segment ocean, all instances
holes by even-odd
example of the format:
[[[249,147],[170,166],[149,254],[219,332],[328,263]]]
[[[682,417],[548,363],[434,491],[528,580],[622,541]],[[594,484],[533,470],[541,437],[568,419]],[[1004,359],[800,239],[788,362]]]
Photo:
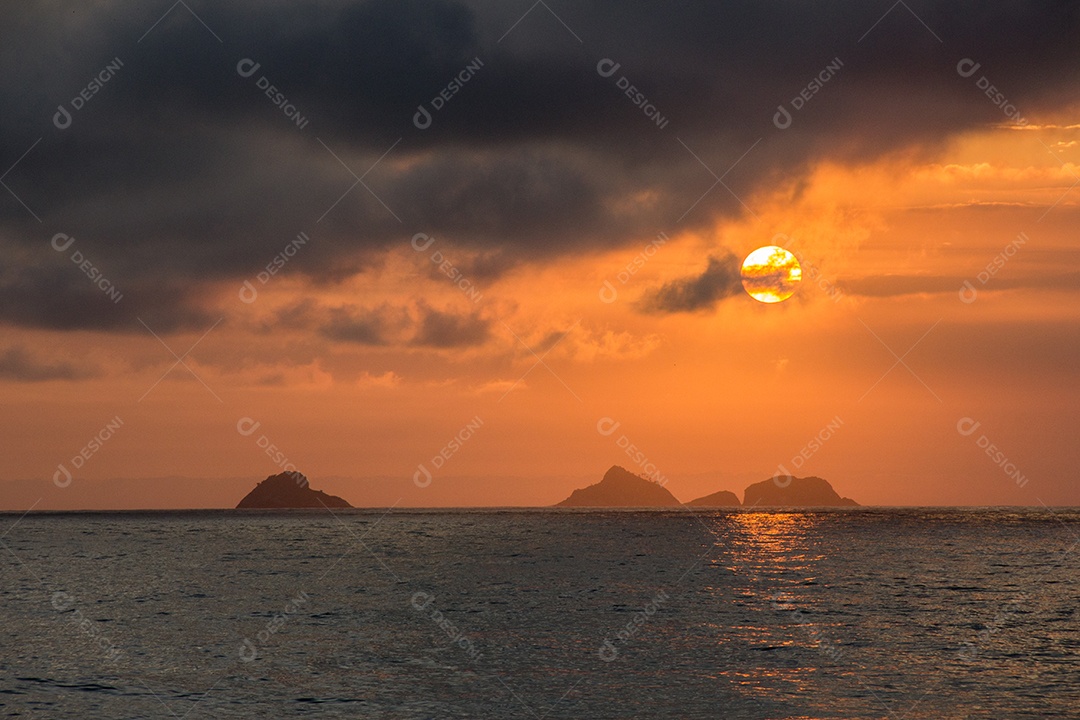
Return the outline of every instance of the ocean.
[[[0,716],[36,718],[576,718],[830,718],[919,719],[1080,717],[1079,511],[1071,509],[859,509],[812,511],[361,510],[260,512],[220,511],[0,515],[2,568]]]

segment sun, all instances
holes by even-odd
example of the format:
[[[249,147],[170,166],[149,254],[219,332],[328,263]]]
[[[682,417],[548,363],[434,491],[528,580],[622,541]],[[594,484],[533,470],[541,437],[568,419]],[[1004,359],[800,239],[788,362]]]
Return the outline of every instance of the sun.
[[[742,284],[747,293],[753,298],[763,303],[777,303],[787,299],[794,294],[802,277],[802,271],[798,261],[792,253],[780,246],[764,246],[753,251],[744,260],[741,269]]]

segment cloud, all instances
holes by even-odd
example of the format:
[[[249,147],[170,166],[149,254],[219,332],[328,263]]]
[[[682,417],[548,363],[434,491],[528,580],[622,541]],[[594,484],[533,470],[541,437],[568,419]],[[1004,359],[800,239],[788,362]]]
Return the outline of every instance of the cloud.
[[[160,326],[177,330],[205,324],[222,286],[254,277],[302,230],[312,238],[280,271],[316,284],[338,280],[367,268],[418,231],[441,236],[464,256],[490,259],[481,269],[493,275],[521,265],[637,245],[660,227],[703,231],[747,211],[759,191],[796,181],[820,161],[863,162],[906,148],[927,153],[960,132],[1002,122],[1002,112],[975,84],[984,73],[1034,123],[1080,102],[1078,86],[1060,69],[1080,65],[1077,12],[1069,2],[997,5],[910,3],[911,13],[840,2],[695,4],[661,10],[645,2],[604,2],[557,8],[580,42],[545,13],[520,19],[521,8],[492,0],[375,0],[368,2],[241,2],[198,8],[202,23],[179,6],[149,32],[161,9],[105,0],[73,17],[56,2],[22,2],[0,30],[5,58],[40,58],[0,77],[0,155],[9,192],[0,193],[0,251],[32,267],[44,261],[52,232],[68,232],[126,294],[121,311],[98,307],[79,278],[36,277],[51,293],[44,298],[15,272],[0,276],[0,322],[60,329],[128,331],[134,318],[158,313]],[[836,57],[844,66],[779,130],[772,121]],[[51,119],[117,57],[124,63],[59,130]],[[411,120],[477,57],[483,64],[420,129]],[[618,85],[631,82],[671,123],[661,131]],[[264,77],[308,123],[300,129],[258,85]],[[378,329],[338,324],[327,332],[377,343]],[[965,79],[955,69],[964,56],[980,62],[979,74]],[[595,69],[604,57],[620,63],[616,74],[604,78]],[[244,57],[260,64],[254,75],[244,78],[235,69]],[[715,188],[713,172],[731,189]]]
[[[0,352],[0,378],[22,382],[37,382],[55,380],[75,380],[98,376],[98,370],[82,365],[77,365],[67,362],[46,362],[33,357],[23,346],[15,345]]]
[[[0,322],[16,326],[62,330],[86,329],[128,333],[146,333],[140,318],[158,333],[195,329],[204,330],[219,318],[202,306],[207,299],[192,290],[194,286],[167,279],[134,278],[130,283],[110,273],[104,274],[115,286],[119,296],[115,301],[100,287],[96,285],[75,265],[46,267],[30,265],[21,267],[11,266],[0,271]]]
[[[320,333],[326,338],[337,341],[362,345],[381,346],[392,344],[391,334],[395,323],[391,320],[389,309],[385,306],[374,310],[362,309],[351,306],[343,306],[328,310],[328,318],[319,327]]]
[[[261,331],[300,330],[314,326],[321,336],[334,342],[375,347],[401,347],[460,348],[480,345],[489,339],[491,322],[476,312],[463,315],[435,309],[420,301],[411,306],[384,303],[376,307],[368,308],[348,304],[325,308],[308,299],[281,307],[274,312],[272,320],[261,325]]]
[[[421,316],[416,334],[412,341],[413,345],[437,348],[459,348],[480,345],[490,337],[490,321],[481,317],[476,312],[466,315],[456,315],[426,307],[421,307]]]
[[[395,388],[401,385],[403,379],[399,375],[392,371],[387,371],[381,374],[373,374],[364,370],[360,375],[355,382],[356,386],[367,388]]]
[[[645,296],[638,304],[639,309],[652,313],[668,313],[693,312],[712,309],[720,302],[743,292],[740,271],[740,260],[729,251],[719,257],[711,256],[704,271],[700,274],[670,281]]]
[[[512,345],[513,358],[528,365],[534,364],[539,356],[546,360],[556,358],[568,359],[580,363],[591,363],[600,361],[638,359],[647,356],[661,345],[661,336],[654,334],[639,335],[628,331],[614,331],[605,327],[593,327],[590,323],[578,321],[563,329],[536,330],[521,337],[515,337],[516,333],[511,332],[507,339]]]
[[[848,279],[838,283],[845,293],[856,296],[871,297],[889,297],[920,294],[959,293],[968,282],[978,291],[994,291],[1018,289],[1049,291],[1080,291],[1080,272],[1052,273],[1006,277],[992,276],[984,272],[981,278],[976,272],[969,277],[922,275],[879,275]],[[970,297],[970,290],[966,290],[964,295]]]

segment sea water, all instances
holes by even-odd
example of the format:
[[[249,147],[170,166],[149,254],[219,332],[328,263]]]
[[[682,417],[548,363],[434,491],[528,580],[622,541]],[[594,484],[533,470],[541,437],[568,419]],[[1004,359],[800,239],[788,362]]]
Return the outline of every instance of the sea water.
[[[1080,717],[1080,633],[1077,541],[1080,513],[1074,510],[853,509],[821,511],[421,511],[167,512],[0,515],[0,716],[39,718],[259,718],[272,717],[447,718],[863,718],[919,719]]]

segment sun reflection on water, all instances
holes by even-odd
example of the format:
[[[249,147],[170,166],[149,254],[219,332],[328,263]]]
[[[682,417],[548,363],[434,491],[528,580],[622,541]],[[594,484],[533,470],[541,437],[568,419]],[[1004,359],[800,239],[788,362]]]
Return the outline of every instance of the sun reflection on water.
[[[726,668],[720,673],[750,697],[777,698],[793,693],[809,692],[815,685],[814,676],[839,657],[837,622],[824,621],[821,603],[826,589],[819,584],[819,566],[826,556],[817,545],[815,529],[823,520],[820,514],[799,512],[740,512],[715,518],[723,527],[717,531],[723,537],[724,563],[734,582],[728,588],[737,613],[744,621],[727,628],[735,637],[730,640],[748,647],[760,659],[755,666]]]

